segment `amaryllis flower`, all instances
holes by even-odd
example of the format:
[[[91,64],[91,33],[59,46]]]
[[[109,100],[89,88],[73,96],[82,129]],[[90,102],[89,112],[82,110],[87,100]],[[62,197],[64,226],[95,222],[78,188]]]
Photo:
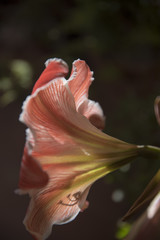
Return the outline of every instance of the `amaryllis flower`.
[[[91,185],[99,178],[129,162],[133,156],[136,156],[138,152],[138,147],[124,142],[109,136],[102,132],[105,120],[102,109],[98,103],[88,99],[88,91],[93,79],[93,74],[85,62],[80,60],[74,61],[71,75],[68,80],[64,79],[68,72],[68,66],[63,60],[56,59],[49,59],[46,63],[46,68],[36,83],[31,94],[24,103],[20,120],[26,124],[28,128],[26,132],[27,136],[21,167],[18,193],[29,193],[31,200],[24,221],[27,230],[38,240],[42,240],[47,238],[51,232],[52,224],[61,224],[69,222],[75,218],[79,212],[87,208],[89,203],[86,200]]]

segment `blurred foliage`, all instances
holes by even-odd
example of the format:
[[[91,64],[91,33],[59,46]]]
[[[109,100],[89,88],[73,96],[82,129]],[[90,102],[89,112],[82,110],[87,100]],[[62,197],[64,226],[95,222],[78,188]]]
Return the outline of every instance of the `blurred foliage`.
[[[128,223],[123,222],[119,222],[118,225],[118,229],[116,233],[116,239],[121,240],[119,239],[124,239],[128,234],[131,228],[131,225]]]
[[[26,89],[27,89],[31,86],[32,82],[32,69],[29,63],[23,60],[13,60],[9,66],[8,72],[11,73],[6,77],[4,77],[0,78],[0,89],[2,92],[3,93],[1,97],[0,98],[0,103],[3,107],[4,106],[8,104],[17,99],[20,95],[24,94]]]
[[[160,93],[160,0],[133,0],[129,1],[125,0],[63,0],[59,1],[53,0],[5,0],[1,0],[0,5],[0,84],[1,104],[6,105],[16,99],[21,102],[27,96],[36,80],[44,67],[43,63],[50,57],[58,57],[62,58],[71,66],[72,61],[78,58],[85,59],[95,74],[96,80],[93,85],[90,92],[90,98],[93,98],[100,102],[106,115],[106,132],[111,135],[126,141],[138,144],[148,144],[160,146],[160,132],[154,114],[153,106],[154,100]],[[117,182],[117,188],[124,190],[124,202],[128,207],[136,198],[144,188],[147,183],[155,173],[159,167],[158,161],[148,161],[138,158],[126,172],[117,171],[113,174],[106,177],[105,180],[107,184]]]

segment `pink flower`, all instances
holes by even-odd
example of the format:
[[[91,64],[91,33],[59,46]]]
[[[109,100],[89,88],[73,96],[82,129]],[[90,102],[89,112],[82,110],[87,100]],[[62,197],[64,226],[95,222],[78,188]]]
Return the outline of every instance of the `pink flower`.
[[[23,110],[19,119],[27,125],[27,138],[21,166],[19,186],[18,193],[29,193],[31,200],[24,221],[27,230],[38,240],[46,239],[50,235],[53,224],[61,224],[69,222],[75,218],[79,212],[87,208],[89,203],[86,200],[89,190],[93,182],[130,161],[131,157],[137,155],[137,146],[129,144],[104,134],[101,130],[103,129],[105,120],[102,109],[99,104],[88,99],[88,91],[93,79],[93,74],[85,62],[80,60],[74,61],[71,75],[68,81],[64,78],[68,72],[68,66],[63,60],[56,59],[49,59],[46,63],[46,68],[34,86],[32,94],[24,101]]]

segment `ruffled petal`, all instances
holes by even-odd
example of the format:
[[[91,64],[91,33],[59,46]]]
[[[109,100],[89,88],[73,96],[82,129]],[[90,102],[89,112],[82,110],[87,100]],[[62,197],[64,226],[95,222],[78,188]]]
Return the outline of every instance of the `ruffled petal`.
[[[91,123],[96,127],[99,129],[103,130],[105,126],[105,119],[102,108],[101,107],[98,102],[97,102],[90,100],[86,99],[79,107],[78,111],[87,118],[88,118]]]
[[[91,84],[93,80],[93,72],[91,72],[88,66],[85,62],[85,61],[78,60],[73,62],[72,72],[71,76],[68,81],[68,84],[73,95],[75,99],[75,102],[77,111],[89,119],[92,124],[101,130],[104,129],[105,123],[105,118],[102,109],[98,103],[90,100],[88,100],[88,91]]]
[[[91,72],[88,66],[85,62],[86,61],[79,60],[77,60],[73,62],[72,72],[70,77],[68,81],[68,84],[73,95],[73,97],[74,95],[77,111],[79,107],[88,96],[88,91],[92,81],[93,81],[93,72]]]
[[[62,59],[54,58],[53,59],[49,59],[45,62],[46,68],[42,73],[41,75],[35,84],[33,89],[32,94],[39,88],[46,84],[50,81],[58,77],[65,77],[68,73],[68,66]]]

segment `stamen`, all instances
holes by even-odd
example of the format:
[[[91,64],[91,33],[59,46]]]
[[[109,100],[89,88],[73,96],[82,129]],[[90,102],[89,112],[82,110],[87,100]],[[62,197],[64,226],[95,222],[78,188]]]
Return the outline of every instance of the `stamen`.
[[[73,195],[69,194],[67,197],[67,199],[71,202],[73,203],[65,203],[61,200],[60,199],[59,204],[66,206],[73,206],[77,204],[80,198],[81,194],[80,190],[79,192],[74,193]]]

